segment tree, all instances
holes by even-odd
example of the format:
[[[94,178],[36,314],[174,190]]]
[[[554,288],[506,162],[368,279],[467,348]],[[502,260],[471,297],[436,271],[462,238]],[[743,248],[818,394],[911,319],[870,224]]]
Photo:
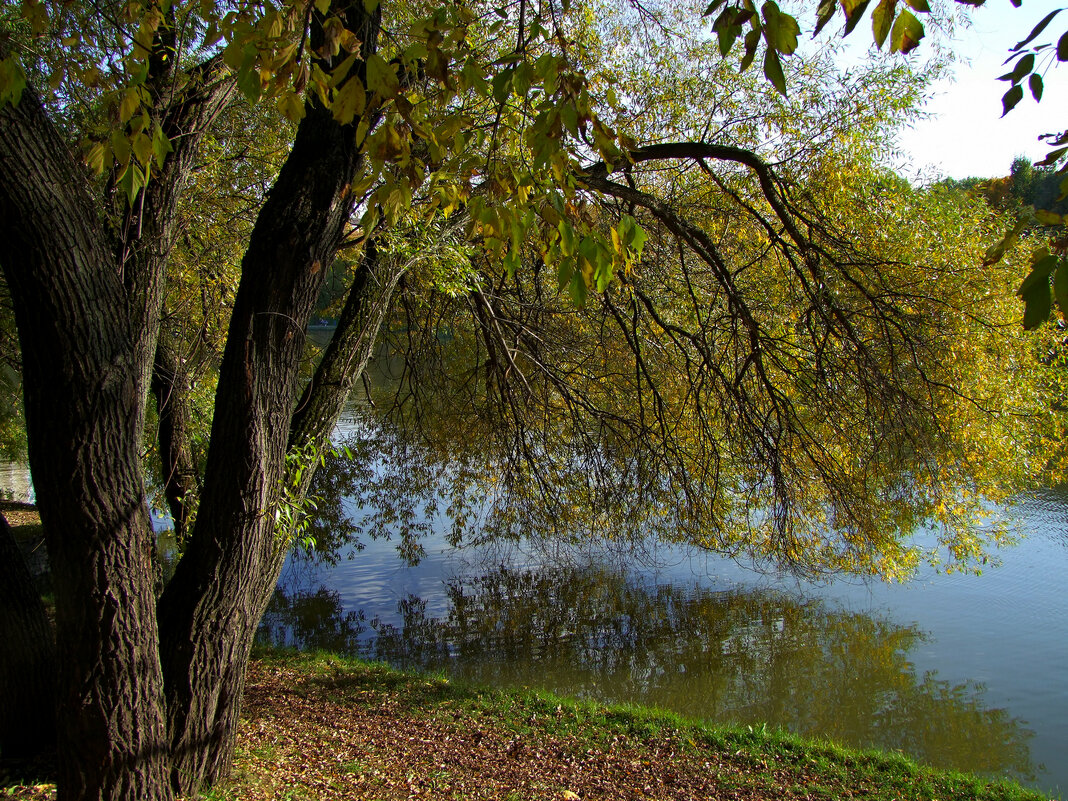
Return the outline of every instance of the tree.
[[[330,431],[370,352],[383,319],[393,308],[433,331],[433,306],[391,305],[400,284],[428,270],[444,295],[469,305],[482,351],[474,384],[488,409],[509,411],[527,435],[515,457],[543,477],[596,465],[609,452],[645,490],[684,497],[678,517],[699,545],[744,548],[775,563],[895,574],[913,558],[903,540],[916,517],[967,486],[992,449],[970,427],[997,398],[957,383],[974,352],[940,365],[941,347],[957,344],[956,308],[935,291],[918,297],[904,264],[917,243],[894,241],[886,254],[874,220],[847,214],[820,187],[834,177],[856,202],[869,203],[888,190],[870,170],[835,175],[849,153],[843,126],[858,109],[856,90],[812,89],[835,113],[797,123],[786,106],[768,118],[742,107],[721,132],[729,144],[689,125],[685,94],[641,79],[622,97],[593,67],[611,33],[654,42],[643,68],[654,78],[677,44],[701,48],[672,29],[680,18],[647,19],[642,7],[625,8],[607,24],[588,6],[402,5],[321,0],[272,7],[140,2],[99,5],[25,3],[0,40],[0,227],[9,245],[0,260],[12,297],[20,342],[30,460],[56,582],[60,798],[166,798],[195,791],[225,775],[232,753],[247,657]],[[201,486],[180,486],[169,498],[178,510],[197,497],[183,556],[157,603],[141,455],[148,392],[156,394],[165,477],[189,476],[184,442],[180,364],[168,349],[166,289],[190,223],[182,204],[216,124],[239,99],[273,103],[296,131],[247,236],[222,353]],[[337,252],[356,247],[354,276],[335,334],[309,381],[300,382],[307,324]],[[946,534],[951,555],[966,563],[980,553],[975,532],[953,526]],[[762,35],[785,53],[791,26],[768,3]],[[729,82],[702,98],[713,102],[709,127],[737,109]],[[749,526],[702,539],[701,521],[721,519],[728,510]],[[917,490],[904,480],[916,452],[930,482]]]

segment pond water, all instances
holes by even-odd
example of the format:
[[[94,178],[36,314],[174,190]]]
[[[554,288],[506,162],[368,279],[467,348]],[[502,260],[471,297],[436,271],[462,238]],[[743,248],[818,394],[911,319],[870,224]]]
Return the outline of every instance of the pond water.
[[[755,572],[728,559],[675,547],[647,545],[640,552],[517,543],[457,549],[448,546],[444,514],[426,513],[422,522],[424,558],[412,567],[398,557],[396,541],[363,538],[359,549],[342,541],[325,554],[290,557],[261,627],[260,638],[274,644],[348,652],[490,685],[535,688],[607,702],[630,702],[667,708],[695,718],[783,728],[852,745],[899,750],[932,765],[1010,778],[1060,796],[1068,785],[1068,599],[1062,586],[1068,571],[1068,490],[1048,490],[1021,501],[1013,510],[1024,542],[998,553],[1001,563],[978,576],[923,572],[904,586],[839,580],[817,585]],[[359,520],[369,514],[365,497],[343,497],[334,518]]]
[[[415,567],[398,557],[396,541],[362,536],[360,548],[341,537],[313,557],[291,555],[261,626],[260,639],[278,644],[347,652],[489,685],[538,688],[582,698],[658,706],[707,720],[779,727],[852,745],[899,750],[929,764],[1011,778],[1061,797],[1068,783],[1068,596],[1062,587],[1068,572],[1068,489],[1038,492],[1013,507],[1024,541],[997,554],[1002,563],[977,576],[923,572],[904,586],[838,580],[819,585],[758,573],[727,559],[674,547],[647,545],[641,552],[519,543],[455,549],[448,545],[446,515],[412,506],[425,555]],[[368,514],[364,498],[345,495],[345,476],[334,512],[323,506],[327,526]],[[0,473],[0,489],[24,499],[33,496],[23,468],[6,466]]]

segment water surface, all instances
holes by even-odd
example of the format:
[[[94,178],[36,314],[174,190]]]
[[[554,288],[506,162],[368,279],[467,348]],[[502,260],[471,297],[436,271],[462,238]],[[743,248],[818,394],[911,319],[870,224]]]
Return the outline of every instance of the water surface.
[[[905,586],[838,581],[819,586],[753,572],[730,560],[670,547],[652,548],[637,558],[614,552],[503,546],[455,551],[446,544],[439,521],[431,518],[423,562],[411,568],[398,559],[394,542],[369,540],[362,550],[341,550],[338,562],[293,558],[288,562],[260,633],[274,643],[346,651],[491,685],[532,687],[603,701],[649,704],[716,721],[772,726],[853,745],[899,750],[932,765],[1012,778],[1058,795],[1068,783],[1068,600],[1060,587],[1068,567],[1068,492],[1051,490],[1018,504],[1025,541],[998,554],[1003,563],[979,576],[922,573]]]

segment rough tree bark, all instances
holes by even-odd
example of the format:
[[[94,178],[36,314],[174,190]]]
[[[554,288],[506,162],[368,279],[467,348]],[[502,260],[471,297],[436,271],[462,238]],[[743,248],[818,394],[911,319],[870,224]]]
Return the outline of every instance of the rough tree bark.
[[[374,239],[368,239],[334,334],[311,380],[305,388],[293,416],[289,442],[290,449],[309,449],[317,453],[325,446],[351,392],[371,358],[378,333],[389,309],[398,283],[406,270],[404,266],[381,260]],[[313,466],[303,471],[295,493],[302,497],[308,492],[315,473]]]
[[[138,334],[81,166],[74,160],[34,94],[27,90],[18,105],[0,108],[0,209],[7,245],[2,264],[14,299],[22,353],[29,457],[55,581],[57,618],[60,799],[79,797],[81,788],[93,787],[101,797],[167,798],[165,726],[151,578],[152,541],[138,456],[144,407],[137,354]]]
[[[185,554],[157,607],[153,593],[152,538],[139,459],[145,404],[159,327],[164,268],[174,238],[177,203],[199,141],[215,113],[229,100],[226,81],[214,81],[210,62],[184,95],[162,110],[175,151],[135,205],[137,221],[124,209],[116,227],[104,224],[87,175],[30,89],[17,104],[0,107],[0,232],[8,239],[2,265],[13,295],[23,356],[30,461],[57,587],[59,799],[170,799],[223,777],[230,764],[247,659],[258,620],[274,586],[288,542],[275,530],[306,324],[355,202],[350,188],[361,161],[354,125],[342,126],[312,99],[289,157],[265,203],[247,249],[221,370],[200,511]],[[377,45],[379,17],[357,1],[330,8],[360,39],[365,59]],[[371,344],[356,335],[330,364],[362,365]],[[321,381],[306,407],[320,409],[320,396],[347,394],[351,381]],[[310,45],[321,46],[323,17],[315,11]],[[367,82],[362,60],[348,79]],[[329,416],[318,415],[316,431],[328,424]],[[354,288],[354,305],[368,284]]]
[[[328,266],[337,249],[356,200],[350,190],[362,158],[353,126],[337,124],[330,112],[312,99],[307,106],[290,153],[258,216],[245,257],[220,373],[203,491],[196,523],[185,552],[160,600],[161,657],[166,679],[172,778],[176,791],[187,794],[224,776],[230,766],[247,662],[255,630],[276,581],[289,541],[277,531],[275,511],[286,501],[281,491],[305,331]],[[375,50],[378,34],[379,12],[368,15],[361,1],[331,8],[360,39],[364,58]],[[360,60],[348,79],[365,81],[364,62]]]
[[[162,272],[172,237],[177,200],[198,141],[215,110],[225,104],[225,85],[202,82],[167,111],[166,127],[178,143],[165,169],[138,206],[141,219],[118,235],[103,222],[85,168],[73,154],[34,92],[27,88],[18,104],[0,107],[0,223],[6,244],[2,264],[14,303],[22,357],[29,458],[56,588],[58,797],[61,801],[77,798],[171,799],[162,673],[159,661],[152,561],[153,541],[140,462],[144,409],[162,295]]]

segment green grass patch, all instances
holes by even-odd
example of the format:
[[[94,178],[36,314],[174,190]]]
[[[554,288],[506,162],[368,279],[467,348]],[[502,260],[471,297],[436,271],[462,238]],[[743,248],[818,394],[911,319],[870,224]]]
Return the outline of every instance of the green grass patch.
[[[479,687],[331,654],[261,651],[255,656],[266,669],[285,669],[303,677],[302,687],[292,689],[310,702],[317,698],[387,718],[390,726],[429,730],[425,747],[429,766],[410,765],[398,782],[418,783],[435,798],[465,797],[454,788],[462,786],[469,797],[505,798],[638,797],[728,797],[733,793],[758,798],[862,798],[928,801],[1038,801],[1049,797],[1014,783],[925,767],[900,754],[854,750],[761,727],[715,726],[665,711],[635,706],[609,706],[528,690],[504,691]],[[486,774],[500,773],[500,764],[518,766],[513,786],[496,785],[484,795],[462,771],[478,776],[479,767],[455,767],[445,757],[432,756],[433,749],[452,738],[463,739],[462,754],[487,754]],[[359,773],[378,775],[380,786],[391,786],[388,767],[370,750],[359,759]],[[587,778],[605,783],[635,781],[634,787],[619,786],[619,795],[602,795],[575,785]],[[706,788],[686,796],[681,789],[703,783]],[[582,762],[582,770],[569,774],[565,767]],[[536,776],[540,764],[545,775]]]

